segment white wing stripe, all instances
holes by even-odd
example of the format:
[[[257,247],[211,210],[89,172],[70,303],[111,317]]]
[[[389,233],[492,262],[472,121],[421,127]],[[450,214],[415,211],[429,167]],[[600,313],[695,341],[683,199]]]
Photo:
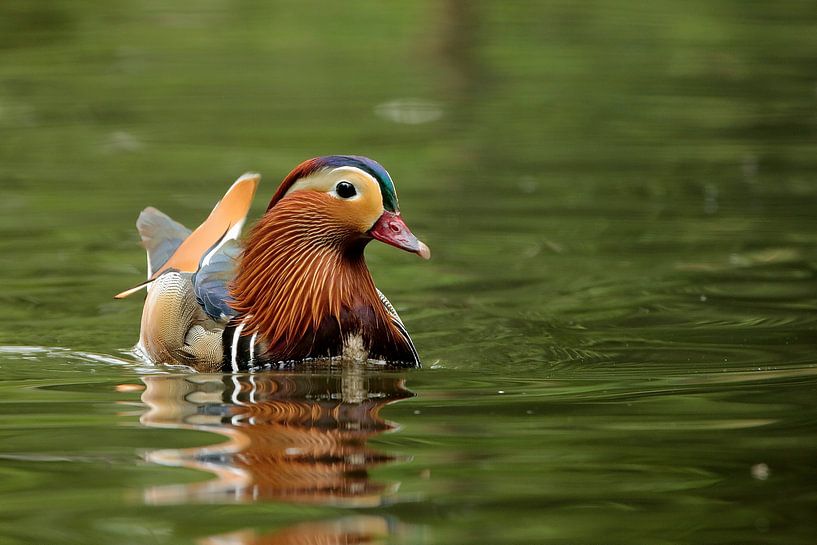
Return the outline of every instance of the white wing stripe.
[[[249,351],[249,365],[251,366],[254,362],[255,343],[258,332],[256,331],[252,336],[250,340]]]
[[[233,334],[231,349],[231,364],[233,372],[239,372],[238,357],[237,359],[238,349],[238,345],[240,338],[240,334],[246,324],[242,321],[235,330]]]

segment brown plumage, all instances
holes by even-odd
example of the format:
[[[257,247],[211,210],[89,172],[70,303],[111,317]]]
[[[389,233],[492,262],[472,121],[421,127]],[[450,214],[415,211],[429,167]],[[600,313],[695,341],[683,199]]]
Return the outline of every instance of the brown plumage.
[[[265,360],[291,360],[310,355],[338,355],[343,341],[348,335],[360,334],[372,357],[386,357],[386,347],[398,345],[410,356],[410,350],[380,299],[364,259],[363,250],[369,239],[350,227],[350,221],[336,205],[337,200],[321,192],[300,191],[280,199],[253,228],[248,238],[235,280],[231,286],[232,306],[245,319],[244,335],[257,333],[265,348]]]

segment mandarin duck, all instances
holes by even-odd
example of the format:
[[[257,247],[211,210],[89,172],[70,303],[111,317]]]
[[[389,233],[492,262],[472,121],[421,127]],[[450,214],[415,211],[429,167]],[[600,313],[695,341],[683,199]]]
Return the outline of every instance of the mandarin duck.
[[[372,360],[395,367],[420,367],[420,360],[409,334],[391,303],[376,287],[364,259],[364,247],[374,239],[429,259],[430,249],[413,235],[400,215],[395,187],[390,175],[379,163],[362,156],[325,156],[303,161],[283,179],[260,220],[255,224],[243,244],[237,241],[261,176],[246,173],[233,184],[205,221],[193,232],[153,207],[144,209],[137,220],[137,228],[147,253],[148,280],[115,296],[120,299],[147,287],[137,351],[153,362],[185,365],[204,372],[233,372],[296,367],[303,362],[341,357],[358,361]]]

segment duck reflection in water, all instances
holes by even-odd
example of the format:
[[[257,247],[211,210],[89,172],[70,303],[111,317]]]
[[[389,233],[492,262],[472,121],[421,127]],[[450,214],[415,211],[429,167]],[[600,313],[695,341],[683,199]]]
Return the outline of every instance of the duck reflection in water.
[[[396,457],[369,448],[366,443],[370,437],[393,429],[397,426],[381,418],[378,411],[385,405],[414,395],[404,387],[404,377],[392,375],[368,375],[358,369],[345,369],[341,374],[167,375],[155,375],[142,378],[147,386],[141,397],[149,410],[140,417],[145,426],[208,431],[227,436],[227,442],[196,448],[151,451],[146,458],[153,463],[203,470],[214,474],[215,479],[191,484],[158,486],[145,491],[145,501],[152,504],[246,502],[267,500],[360,507],[380,506],[396,490],[399,483],[381,483],[370,480],[368,472],[372,466],[396,461]]]
[[[380,543],[388,542],[392,536],[409,534],[406,529],[383,517],[360,515],[325,521],[305,522],[278,531],[260,534],[252,530],[247,530],[208,537],[197,541],[197,545],[337,545]],[[411,532],[415,542],[418,536]]]

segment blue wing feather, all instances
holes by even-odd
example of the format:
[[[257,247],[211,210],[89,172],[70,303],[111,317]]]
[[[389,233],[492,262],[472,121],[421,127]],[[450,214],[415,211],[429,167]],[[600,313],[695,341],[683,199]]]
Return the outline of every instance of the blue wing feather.
[[[210,258],[206,265],[201,265],[198,271],[193,275],[192,280],[196,296],[199,303],[208,315],[215,320],[225,322],[237,313],[228,305],[231,300],[229,293],[229,284],[234,278],[238,261],[242,251],[240,244],[234,238],[225,242]]]

